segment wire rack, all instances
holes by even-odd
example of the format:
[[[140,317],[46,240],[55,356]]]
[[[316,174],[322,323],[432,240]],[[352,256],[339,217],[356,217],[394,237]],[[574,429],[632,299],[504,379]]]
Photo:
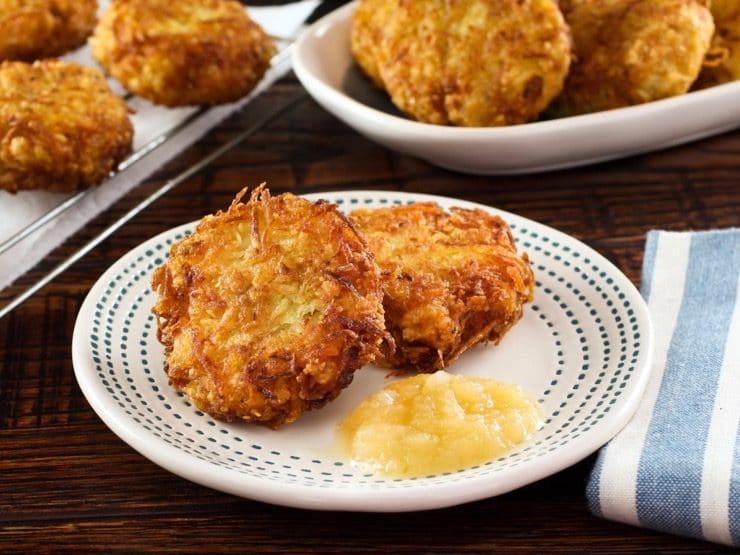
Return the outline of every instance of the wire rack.
[[[6,316],[37,292],[56,278],[138,214],[164,195],[203,169],[238,144],[246,139],[274,118],[291,107],[299,100],[305,97],[305,93],[300,93],[282,105],[263,114],[249,127],[199,161],[168,181],[45,275],[0,308],[0,319]],[[202,107],[195,110],[173,126],[150,140],[124,159],[99,187],[103,187],[114,177],[131,168],[156,150],[189,125],[205,114],[210,108]],[[0,243],[0,256],[25,239],[49,225],[93,192],[93,188],[78,192],[25,226]],[[271,61],[271,67],[275,68],[283,65],[289,60],[293,44],[287,44]],[[128,94],[125,98],[128,102],[134,97]]]

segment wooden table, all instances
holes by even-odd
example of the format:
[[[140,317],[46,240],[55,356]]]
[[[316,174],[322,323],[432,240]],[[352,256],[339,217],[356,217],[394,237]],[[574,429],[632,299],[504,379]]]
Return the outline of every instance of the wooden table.
[[[645,233],[652,228],[683,230],[740,225],[740,131],[657,153],[579,169],[517,177],[473,177],[450,172],[386,150],[353,132],[306,97],[288,112],[151,207],[0,323],[0,551],[103,551],[346,552],[638,552],[705,553],[722,551],[718,546],[599,520],[587,511],[583,488],[594,458],[590,458],[547,479],[503,496],[443,510],[406,514],[372,514],[312,512],[268,505],[227,495],[187,482],[154,465],[114,435],[90,408],[75,381],[70,353],[74,320],[87,291],[104,270],[128,250],[154,234],[227,206],[238,188],[266,181],[274,192],[306,192],[361,188],[411,191],[453,196],[495,206],[553,226],[582,240],[612,260],[634,283],[639,283]],[[286,78],[238,115],[234,116],[89,225],[1,295],[5,301],[46,272],[166,180],[228,140],[251,122],[257,113],[284,101],[301,90],[294,78]]]

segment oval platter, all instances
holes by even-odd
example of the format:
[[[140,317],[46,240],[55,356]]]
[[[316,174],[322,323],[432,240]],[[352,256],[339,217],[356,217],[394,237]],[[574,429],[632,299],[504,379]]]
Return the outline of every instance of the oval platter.
[[[300,36],[293,52],[293,69],[304,87],[321,106],[355,130],[376,142],[396,151],[421,158],[435,165],[471,174],[524,174],[584,165],[662,149],[718,134],[740,126],[740,80],[649,103],[601,112],[503,127],[469,128],[427,124],[411,120],[397,110],[385,94],[360,73],[353,61],[349,46],[351,20],[356,6],[354,2],[336,10],[315,23]]]

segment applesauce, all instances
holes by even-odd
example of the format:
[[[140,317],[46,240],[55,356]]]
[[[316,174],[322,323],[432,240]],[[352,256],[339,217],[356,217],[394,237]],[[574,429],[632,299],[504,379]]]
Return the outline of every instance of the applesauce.
[[[458,470],[497,458],[528,438],[542,424],[542,410],[536,401],[525,394],[519,386],[479,377],[452,375],[442,370],[432,374],[422,374],[393,382],[361,403],[339,425],[340,436],[349,456],[360,464],[389,477],[414,477]]]

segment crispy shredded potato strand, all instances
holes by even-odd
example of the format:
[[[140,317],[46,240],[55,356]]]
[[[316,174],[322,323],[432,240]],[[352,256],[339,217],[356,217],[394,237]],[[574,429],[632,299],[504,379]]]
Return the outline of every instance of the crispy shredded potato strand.
[[[351,217],[366,238],[382,271],[386,327],[396,344],[385,349],[375,364],[404,371],[432,372],[449,366],[464,350],[487,339],[496,342],[522,317],[523,304],[533,299],[534,278],[526,254],[518,255],[509,227],[502,219],[479,209],[452,208],[449,213],[433,203],[417,203],[412,205],[375,209],[362,209],[352,212]]]
[[[0,0],[0,60],[15,60],[32,61],[39,58],[58,56],[82,45],[93,30],[96,22],[97,0]]]
[[[0,64],[0,188],[12,192],[24,189],[46,189],[56,191],[71,191],[96,185],[131,151],[133,129],[125,102],[112,93],[102,74],[95,69],[56,60],[45,60],[31,64],[20,62],[4,62]]]
[[[173,246],[167,263],[155,271],[152,284],[159,297],[153,310],[158,318],[160,340],[166,347],[167,372],[174,387],[186,393],[204,411],[217,418],[228,420],[240,419],[276,427],[295,421],[303,411],[316,408],[335,398],[352,380],[354,372],[375,357],[385,336],[379,271],[361,236],[333,204],[315,203],[288,194],[272,197],[265,188],[257,188],[246,204],[240,202],[242,192],[227,211],[204,217],[194,233]]]
[[[262,78],[276,50],[273,42],[256,22],[251,20],[240,3],[232,0],[113,0],[95,30],[90,42],[95,59],[130,91],[156,103],[171,106],[214,104],[235,101],[250,92]]]

